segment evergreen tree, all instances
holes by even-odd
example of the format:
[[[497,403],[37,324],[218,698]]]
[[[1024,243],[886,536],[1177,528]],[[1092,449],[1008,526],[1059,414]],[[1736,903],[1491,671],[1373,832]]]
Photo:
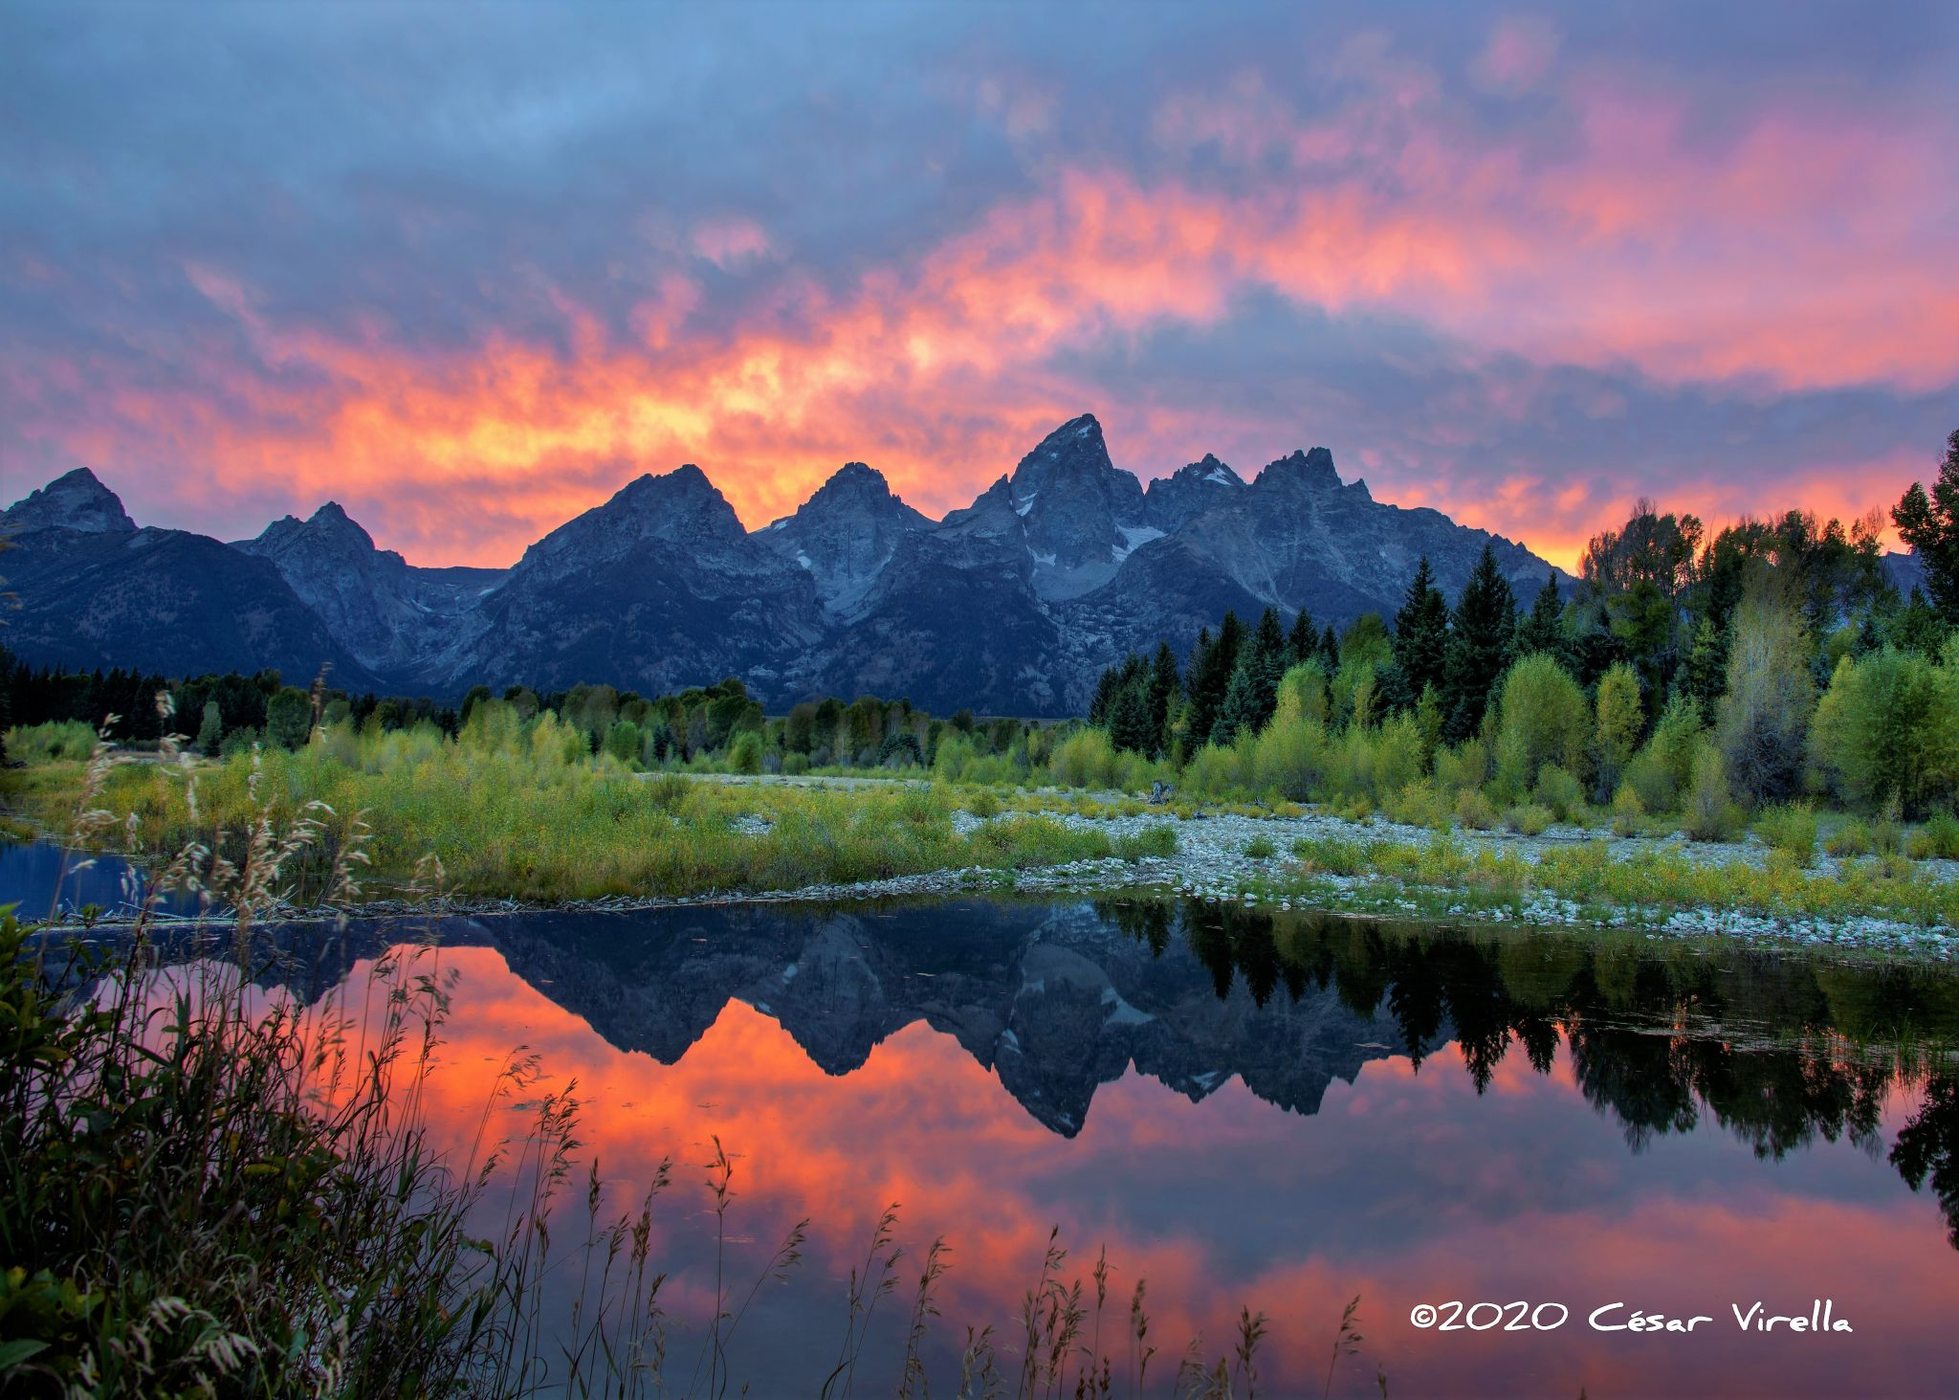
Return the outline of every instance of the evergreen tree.
[[[1332,625],[1328,624],[1321,636],[1319,646],[1319,656],[1323,669],[1329,678],[1338,672],[1340,664],[1340,648],[1339,639]]]
[[[1297,615],[1289,635],[1289,651],[1292,664],[1300,664],[1313,658],[1318,652],[1319,637],[1314,620],[1308,610],[1302,606]]]
[[[1948,439],[1947,450],[1929,494],[1920,483],[1914,482],[1891,513],[1903,540],[1919,555],[1926,568],[1926,583],[1932,601],[1947,621],[1959,623],[1959,429],[1955,429]]]
[[[224,732],[220,708],[215,700],[207,700],[203,705],[200,725],[194,742],[197,750],[208,757],[217,757],[220,751]]]
[[[1107,724],[1119,681],[1117,667],[1111,667],[1104,670],[1100,676],[1095,694],[1088,708],[1087,719],[1091,725],[1102,726]]]
[[[1244,638],[1244,626],[1233,612],[1227,611],[1215,638],[1199,657],[1194,654],[1189,679],[1190,709],[1190,742],[1194,747],[1210,738],[1225,698]]]
[[[1278,687],[1289,662],[1289,646],[1274,609],[1267,607],[1247,643],[1242,647],[1211,737],[1214,743],[1227,744],[1241,731],[1259,732],[1270,719],[1276,707]]]
[[[1110,709],[1109,728],[1111,744],[1119,750],[1148,754],[1152,746],[1153,738],[1149,707],[1148,672],[1139,672],[1118,687]]]
[[[1241,663],[1234,671],[1211,735],[1211,741],[1220,746],[1229,745],[1242,732],[1255,733],[1258,729],[1256,689],[1252,668]]]
[[[1150,740],[1149,752],[1152,757],[1160,757],[1168,753],[1171,713],[1181,694],[1182,684],[1174,655],[1167,642],[1160,642],[1152,665],[1149,692]]]
[[[1564,660],[1565,638],[1563,626],[1563,605],[1558,586],[1556,573],[1551,573],[1540,590],[1529,612],[1519,626],[1516,649],[1519,656],[1545,651]]]
[[[1510,662],[1516,628],[1514,592],[1498,568],[1491,546],[1487,543],[1455,610],[1445,671],[1442,695],[1446,717],[1445,736],[1454,743],[1477,733],[1493,689]]]
[[[1429,559],[1423,555],[1396,617],[1393,641],[1393,658],[1397,676],[1392,699],[1399,708],[1413,707],[1426,688],[1442,685],[1447,656],[1449,615],[1445,597],[1435,585]]]
[[[1707,617],[1703,617],[1698,625],[1677,682],[1678,689],[1697,703],[1701,714],[1710,716],[1716,713],[1717,702],[1725,692],[1728,660],[1728,634]]]

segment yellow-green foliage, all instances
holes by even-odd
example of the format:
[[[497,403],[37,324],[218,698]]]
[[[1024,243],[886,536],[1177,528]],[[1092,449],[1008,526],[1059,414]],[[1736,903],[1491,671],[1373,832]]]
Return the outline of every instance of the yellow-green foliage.
[[[1514,832],[1529,837],[1539,836],[1553,824],[1554,814],[1550,809],[1538,803],[1528,803],[1510,809],[1505,816],[1505,824]]]
[[[1553,763],[1544,766],[1539,772],[1533,795],[1535,803],[1549,810],[1554,820],[1564,822],[1583,820],[1586,809],[1583,788],[1577,777],[1561,765]]]
[[[1645,825],[1646,811],[1639,795],[1630,784],[1622,784],[1614,795],[1611,807],[1611,826],[1614,834],[1623,837],[1630,837],[1640,834]]]
[[[1214,799],[1246,795],[1252,788],[1255,766],[1253,759],[1257,739],[1242,733],[1232,745],[1223,747],[1207,743],[1191,757],[1183,772],[1181,788],[1193,797]],[[1304,794],[1286,792],[1297,800],[1307,800]]]
[[[1596,719],[1594,743],[1595,770],[1600,794],[1611,792],[1617,787],[1621,774],[1634,755],[1645,723],[1638,675],[1630,665],[1620,661],[1609,668],[1599,682],[1595,707]]]
[[[1754,825],[1757,835],[1773,849],[1788,853],[1799,865],[1808,866],[1815,861],[1819,822],[1814,809],[1805,804],[1784,804],[1765,809],[1757,818]]]
[[[1281,686],[1275,715],[1255,740],[1252,751],[1252,782],[1258,790],[1298,801],[1311,801],[1325,784],[1328,762],[1328,738],[1323,719],[1326,707],[1325,690],[1318,666],[1292,668]]]
[[[1470,830],[1488,830],[1496,827],[1498,818],[1493,805],[1485,794],[1478,788],[1463,788],[1459,793],[1455,809],[1456,818],[1459,824]]]
[[[1168,823],[1155,823],[1131,835],[1118,836],[1111,845],[1113,854],[1131,862],[1147,857],[1169,858],[1177,853],[1179,843],[1175,827]]]
[[[1386,802],[1383,809],[1394,822],[1446,831],[1455,818],[1455,812],[1449,800],[1434,782],[1421,780],[1406,785]]]
[[[953,798],[942,791],[896,787],[837,792],[797,787],[738,785],[671,774],[639,777],[609,755],[590,757],[582,734],[545,712],[528,723],[495,705],[479,707],[456,740],[425,728],[382,734],[330,729],[296,752],[267,751],[258,782],[260,797],[288,816],[317,800],[335,813],[323,851],[328,858],[358,812],[371,827],[374,884],[406,881],[426,854],[440,859],[448,886],[461,894],[550,900],[620,895],[664,896],[720,889],[779,889],[971,866],[1024,866],[1107,856],[1111,844],[1101,831],[1071,829],[1049,819],[1002,818],[961,839],[952,829]],[[155,854],[242,829],[250,817],[250,755],[196,769],[196,817],[192,816],[184,773],[158,765],[122,765],[113,770],[97,805],[137,816],[136,839]],[[80,765],[62,765],[60,784],[12,789],[56,830],[71,818]],[[770,824],[765,834],[748,835],[731,824],[746,813]]]
[[[1696,841],[1726,841],[1738,834],[1743,815],[1733,799],[1728,782],[1723,754],[1712,742],[1703,741],[1695,755],[1692,785],[1682,817],[1682,830]]]
[[[1533,653],[1516,662],[1506,674],[1498,694],[1494,784],[1499,801],[1516,801],[1528,795],[1537,783],[1539,772],[1546,764],[1557,764],[1572,773],[1582,772],[1594,725],[1591,712],[1576,681],[1549,654]]]
[[[1624,778],[1648,812],[1678,812],[1693,785],[1695,760],[1702,736],[1701,715],[1692,700],[1675,696],[1662,713],[1649,740],[1629,764]]]
[[[12,761],[32,764],[52,762],[87,760],[97,742],[95,732],[80,720],[11,728],[6,733],[6,752]]]
[[[1064,786],[1106,788],[1118,786],[1117,755],[1105,732],[1096,728],[1083,726],[1059,742],[1048,761],[1048,769],[1053,781]]]
[[[1412,715],[1399,714],[1374,727],[1350,725],[1330,748],[1325,795],[1338,798],[1363,798],[1374,804],[1383,803],[1410,783],[1424,776],[1422,735]]]
[[[1329,718],[1328,685],[1324,670],[1318,661],[1309,661],[1289,668],[1282,679],[1278,690],[1276,713],[1283,715],[1289,712],[1296,718],[1309,720],[1324,726]]]
[[[1454,746],[1439,750],[1435,757],[1435,773],[1437,784],[1445,791],[1460,789],[1481,789],[1489,780],[1489,750],[1480,738],[1472,738]]]
[[[1758,868],[1744,862],[1702,862],[1667,848],[1616,846],[1601,840],[1549,847],[1535,860],[1515,851],[1485,849],[1470,853],[1462,843],[1442,838],[1422,844],[1383,841],[1355,842],[1324,839],[1296,844],[1301,873],[1279,892],[1302,892],[1315,873],[1378,877],[1414,889],[1435,889],[1456,898],[1466,893],[1515,906],[1538,890],[1566,899],[1625,908],[1715,908],[1778,916],[1848,917],[1873,913],[1931,927],[1949,926],[1959,919],[1959,882],[1929,878],[1904,865],[1875,861],[1848,862],[1836,873],[1806,870],[1780,851]]]
[[[1919,859],[1933,858],[1950,860],[1959,859],[1959,819],[1947,811],[1934,814],[1920,830],[1912,834],[1907,848],[1910,855]]]
[[[1815,761],[1838,794],[1850,804],[1871,808],[1896,798],[1909,813],[1950,798],[1959,787],[1959,656],[1950,645],[1944,664],[1935,665],[1921,655],[1888,648],[1857,660],[1846,658],[1839,663],[1815,716],[1811,740]]]

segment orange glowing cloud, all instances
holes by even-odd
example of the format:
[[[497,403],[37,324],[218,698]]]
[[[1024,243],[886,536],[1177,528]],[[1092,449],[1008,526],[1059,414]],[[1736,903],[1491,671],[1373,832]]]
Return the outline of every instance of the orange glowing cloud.
[[[83,363],[1,364],[19,402],[78,396],[95,410],[81,420],[32,419],[31,431],[116,480],[132,461],[163,452],[197,467],[171,483],[184,518],[236,495],[275,496],[299,510],[332,495],[417,562],[507,564],[539,535],[641,472],[700,462],[751,528],[790,510],[845,459],[869,459],[915,504],[934,513],[965,503],[1054,423],[1088,407],[1104,412],[1122,462],[1146,477],[1172,470],[1208,440],[1270,436],[1270,456],[1312,439],[1357,456],[1336,423],[1242,423],[1153,401],[1146,385],[1117,403],[1093,376],[1056,367],[1064,354],[1135,342],[1160,326],[1220,327],[1243,295],[1262,290],[1333,315],[1405,318],[1477,351],[1684,383],[1745,383],[1758,395],[1877,383],[1915,392],[1959,381],[1959,287],[1950,272],[1947,134],[1902,132],[1809,99],[1764,110],[1718,143],[1694,137],[1683,101],[1593,70],[1557,71],[1555,35],[1524,21],[1497,29],[1478,69],[1497,88],[1551,87],[1570,118],[1571,142],[1549,155],[1460,123],[1431,73],[1363,43],[1334,60],[1361,94],[1329,115],[1300,119],[1255,78],[1161,104],[1156,136],[1173,157],[1208,150],[1251,178],[1225,183],[1175,171],[1147,178],[1106,163],[1059,162],[1031,195],[1000,204],[936,246],[832,288],[793,266],[775,234],[745,216],[705,219],[652,260],[625,339],[568,290],[544,289],[562,325],[552,345],[502,332],[445,352],[407,350],[378,308],[336,332],[270,315],[249,283],[206,257],[184,263],[187,283],[242,336],[249,358],[213,338],[186,365],[201,391],[95,379]],[[1564,564],[1643,487],[1635,460],[1457,465],[1479,455],[1467,440],[1460,452],[1400,453],[1373,482],[1386,499],[1428,503],[1531,544]],[[1858,511],[1892,498],[1919,466],[1884,461],[1848,483],[1825,462],[1794,462],[1802,503]],[[724,324],[705,315],[702,288],[675,256],[770,288]],[[1520,384],[1510,410],[1499,387],[1477,396],[1476,414],[1528,415],[1532,394]],[[1025,135],[1042,130],[1040,101],[997,99]],[[1781,508],[1744,480],[1729,507]],[[1576,470],[1599,481],[1589,494],[1548,487]]]

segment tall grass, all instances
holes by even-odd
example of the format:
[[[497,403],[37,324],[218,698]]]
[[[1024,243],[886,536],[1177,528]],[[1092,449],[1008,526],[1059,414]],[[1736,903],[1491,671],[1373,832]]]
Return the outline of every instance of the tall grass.
[[[372,829],[361,846],[380,894],[411,885],[425,860],[439,861],[446,888],[458,895],[554,900],[792,889],[975,866],[1011,869],[1105,857],[1113,851],[1106,834],[1035,817],[1002,816],[963,836],[954,829],[955,793],[936,787],[830,791],[731,784],[673,774],[638,775],[608,756],[590,756],[581,737],[546,712],[530,725],[474,723],[452,740],[428,728],[375,735],[329,727],[299,750],[244,753],[195,769],[195,786],[174,762],[113,764],[100,775],[100,798],[130,819],[85,833],[90,842],[160,859],[196,842],[235,860],[243,833],[261,807],[282,821],[313,813],[320,829],[288,866],[292,893],[301,902],[320,896],[335,859],[355,836],[350,813],[371,812]],[[50,826],[83,782],[83,765],[53,763],[13,785],[14,797]]]

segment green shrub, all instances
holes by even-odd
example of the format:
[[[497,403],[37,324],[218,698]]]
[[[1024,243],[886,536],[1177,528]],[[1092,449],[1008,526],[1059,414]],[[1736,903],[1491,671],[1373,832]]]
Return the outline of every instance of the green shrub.
[[[1372,848],[1369,844],[1338,837],[1298,838],[1291,849],[1307,872],[1321,872],[1344,876],[1356,876],[1370,869]]]
[[[614,723],[607,732],[602,750],[623,763],[632,763],[640,757],[642,738],[639,726],[629,720],[621,720]]]
[[[1426,827],[1438,831],[1445,830],[1450,826],[1453,813],[1450,804],[1433,782],[1423,780],[1408,784],[1390,798],[1383,809],[1392,820],[1406,825]]]
[[[1959,818],[1949,812],[1941,811],[1932,815],[1920,830],[1913,834],[1909,843],[1909,854],[1918,859],[1959,860]]]
[[[1255,860],[1268,859],[1276,854],[1276,847],[1268,837],[1262,835],[1253,838],[1244,845],[1244,853],[1247,858]]]
[[[1327,779],[1329,742],[1323,722],[1315,712],[1304,711],[1295,687],[1281,688],[1277,712],[1252,746],[1252,783],[1258,791],[1305,803],[1319,798]],[[1207,772],[1199,782],[1210,782],[1213,776]],[[1319,709],[1324,710],[1323,690]]]
[[[727,765],[732,773],[752,775],[761,773],[764,746],[762,736],[753,730],[747,730],[738,735],[728,750]]]
[[[1480,789],[1466,788],[1459,793],[1455,810],[1456,822],[1464,828],[1474,830],[1491,830],[1498,824],[1498,814],[1488,797]]]
[[[782,772],[789,776],[800,776],[808,773],[811,766],[810,758],[807,754],[792,751],[783,755]]]
[[[1206,743],[1187,763],[1182,776],[1181,790],[1193,797],[1216,799],[1242,795],[1248,788],[1246,758],[1255,742],[1248,736],[1241,736],[1240,745],[1221,747]],[[1287,791],[1294,800],[1307,800]]]
[[[1572,774],[1582,769],[1594,726],[1591,710],[1577,682],[1547,653],[1533,653],[1516,662],[1504,676],[1497,698],[1497,728],[1495,754],[1495,788],[1501,800],[1518,801],[1533,792],[1542,767],[1556,764]]]
[[[1540,770],[1533,795],[1536,804],[1549,809],[1557,821],[1566,822],[1582,819],[1586,805],[1583,786],[1575,775],[1559,764],[1547,764]]]
[[[1692,785],[1682,817],[1682,830],[1692,839],[1698,841],[1725,841],[1733,839],[1741,829],[1743,814],[1733,799],[1729,786],[1722,752],[1711,743],[1703,742],[1695,756]]]
[[[1815,859],[1819,823],[1814,809],[1805,804],[1784,804],[1765,809],[1754,822],[1755,833],[1774,850],[1788,853],[1801,867],[1811,865]]]
[[[1179,840],[1175,827],[1168,823],[1157,823],[1145,827],[1138,832],[1117,837],[1113,844],[1114,854],[1131,862],[1147,857],[1170,858],[1178,852]]]
[[[1106,734],[1098,729],[1084,727],[1069,735],[1057,745],[1047,764],[1050,776],[1059,786],[1079,788],[1108,788],[1116,785],[1116,754]]]
[[[1479,739],[1471,739],[1437,752],[1435,758],[1435,777],[1437,785],[1444,791],[1467,789],[1480,789],[1490,780],[1488,747]]]
[[[1858,857],[1870,855],[1874,849],[1872,834],[1868,825],[1860,819],[1852,819],[1842,824],[1825,839],[1824,847],[1828,854],[1837,857]]]
[[[1869,809],[1897,800],[1906,814],[1914,814],[1959,792],[1959,669],[1956,656],[1937,666],[1921,655],[1887,648],[1859,659],[1841,660],[1815,714],[1813,745],[1817,766],[1843,802]]]
[[[86,760],[92,755],[97,739],[95,731],[79,720],[13,728],[6,732],[5,750],[12,760],[29,764],[54,761]]]
[[[1665,707],[1650,739],[1627,765],[1625,778],[1648,813],[1679,811],[1693,785],[1694,765],[1702,735],[1701,715],[1693,700],[1677,695]]]
[[[1001,809],[999,798],[991,789],[981,788],[970,793],[965,802],[966,810],[973,816],[981,820],[988,820],[998,815]]]
[[[1550,809],[1540,803],[1530,803],[1511,808],[1505,815],[1505,824],[1511,831],[1530,837],[1541,835],[1553,824],[1554,814]]]
[[[1643,803],[1634,788],[1628,783],[1622,783],[1613,798],[1611,805],[1611,828],[1614,834],[1621,837],[1632,837],[1638,835],[1644,830],[1646,815]]]

